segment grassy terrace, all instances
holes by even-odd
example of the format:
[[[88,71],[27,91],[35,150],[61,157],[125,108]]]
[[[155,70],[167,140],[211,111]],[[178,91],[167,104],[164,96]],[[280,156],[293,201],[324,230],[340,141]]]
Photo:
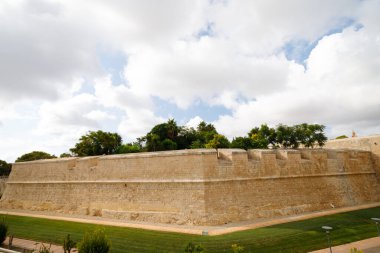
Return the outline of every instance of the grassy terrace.
[[[218,236],[199,236],[143,230],[139,229],[104,226],[106,233],[112,242],[112,252],[183,252],[185,246],[189,242],[199,243],[203,245],[207,253],[214,252],[231,252],[231,245],[237,243],[245,247],[245,252],[293,252],[305,252],[327,247],[325,234],[321,230],[321,226],[326,225],[334,227],[332,234],[333,245],[337,245],[377,236],[376,228],[370,217],[380,217],[380,207],[372,208],[327,216],[251,230],[244,231]],[[11,233],[16,237],[60,244],[67,233],[71,234],[73,239],[77,241],[81,239],[85,231],[93,230],[100,225],[96,225],[62,221],[57,221],[35,218],[5,215]]]

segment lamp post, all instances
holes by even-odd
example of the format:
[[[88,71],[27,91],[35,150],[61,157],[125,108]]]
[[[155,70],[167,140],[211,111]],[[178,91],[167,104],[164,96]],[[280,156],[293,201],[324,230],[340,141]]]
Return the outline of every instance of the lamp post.
[[[380,218],[371,218],[371,220],[375,221],[376,226],[377,228],[378,234],[380,237],[380,231],[379,226]]]
[[[329,226],[322,226],[322,229],[325,230],[327,238],[328,244],[330,251],[330,253],[332,253],[331,243],[330,236],[330,232],[333,228]]]

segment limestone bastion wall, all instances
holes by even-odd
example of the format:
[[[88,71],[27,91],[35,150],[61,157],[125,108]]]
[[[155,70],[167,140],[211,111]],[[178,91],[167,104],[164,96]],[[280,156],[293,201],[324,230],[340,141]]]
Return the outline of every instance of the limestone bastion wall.
[[[369,151],[347,150],[306,149],[302,150],[258,150],[220,149],[218,153],[214,150],[200,149],[176,151],[104,156],[80,158],[68,158],[44,160],[14,164],[4,193],[0,202],[0,208],[51,211],[65,213],[92,215],[127,220],[182,224],[211,225],[296,214],[306,212],[380,201],[380,186],[376,176],[375,167]]]
[[[371,152],[371,156],[375,166],[375,168],[380,178],[380,135],[374,135],[372,136],[358,137],[348,138],[336,140],[331,140],[326,143],[325,147],[331,149],[340,149],[344,148],[349,149],[355,149],[369,151]]]

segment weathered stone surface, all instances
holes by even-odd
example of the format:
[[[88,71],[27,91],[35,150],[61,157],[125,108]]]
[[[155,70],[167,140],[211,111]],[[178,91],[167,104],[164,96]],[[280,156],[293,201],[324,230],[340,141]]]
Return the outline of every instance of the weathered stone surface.
[[[215,150],[200,149],[176,151],[78,158],[68,158],[20,163],[14,164],[6,189],[0,203],[2,208],[50,211],[65,213],[82,214],[127,220],[179,224],[210,225],[295,214],[380,201],[380,185],[376,177],[376,170],[371,151],[322,149],[314,150],[258,150],[220,149],[218,156]]]

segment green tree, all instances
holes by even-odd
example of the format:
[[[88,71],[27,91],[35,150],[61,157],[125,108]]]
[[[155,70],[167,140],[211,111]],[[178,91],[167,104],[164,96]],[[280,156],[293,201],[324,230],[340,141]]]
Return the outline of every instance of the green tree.
[[[71,157],[73,156],[69,153],[62,153],[60,156],[60,158],[64,158]]]
[[[215,128],[212,124],[207,124],[207,123],[203,121],[198,124],[198,125],[196,130],[193,130],[194,135],[192,140],[188,148],[196,149],[199,148],[205,148],[207,143],[208,143],[213,139],[215,134],[219,134],[218,133]]]
[[[334,139],[342,139],[349,138],[345,135],[341,135],[339,136],[338,136]]]
[[[167,123],[166,122],[167,138],[169,139],[173,141],[174,141],[176,137],[177,137],[180,130],[180,127],[178,127],[176,121],[175,123],[174,119],[169,119]]]
[[[213,139],[215,134],[219,134],[218,133],[215,127],[211,124],[207,124],[207,123],[203,121],[201,122],[200,122],[197,128],[197,140],[199,140],[204,145],[209,142]]]
[[[180,130],[176,139],[177,147],[177,149],[187,149],[192,148],[191,146],[193,142],[195,142],[197,139],[197,133],[195,129],[191,127],[190,128],[186,127],[180,127]]]
[[[237,148],[244,149],[246,150],[255,148],[254,142],[252,138],[246,137],[237,137],[233,139],[230,146],[232,148]]]
[[[10,174],[12,165],[7,163],[6,161],[0,160],[0,176],[8,176]]]
[[[298,148],[299,144],[297,137],[296,132],[294,127],[281,124],[279,124],[276,129],[276,143],[280,144],[282,147],[287,148]]]
[[[162,141],[161,144],[162,150],[176,150],[177,148],[177,143],[175,142],[170,139],[166,139]]]
[[[324,145],[324,144],[327,140],[327,138],[324,133],[325,126],[317,124],[310,124],[304,123],[299,125],[295,125],[293,131],[294,129],[295,133],[298,143],[300,143],[309,148],[309,147],[313,148],[316,145],[320,146],[320,147]]]
[[[129,143],[127,144],[123,144],[119,146],[116,152],[118,154],[133,153],[137,153],[142,151],[140,145],[133,143]]]
[[[252,144],[253,148],[260,148],[267,149],[269,144],[274,145],[276,144],[276,130],[273,128],[268,127],[266,124],[261,124],[260,128],[256,127],[252,129],[251,130],[248,134],[248,136],[253,140]]]
[[[205,145],[207,149],[208,148],[212,148],[216,149],[223,148],[227,148],[231,145],[230,144],[228,140],[224,135],[218,134],[214,134],[213,138]]]
[[[16,162],[35,161],[33,160],[49,159],[56,158],[56,156],[48,154],[48,153],[40,151],[34,151],[29,153],[24,154],[16,159]]]
[[[78,156],[89,156],[102,155],[115,154],[118,149],[122,144],[122,139],[120,135],[116,133],[104,132],[100,130],[98,131],[91,131],[85,135],[80,138],[78,143],[75,144],[75,147],[70,149],[70,151]]]
[[[322,147],[327,140],[327,138],[324,133],[325,126],[317,124],[312,124],[302,123],[302,124],[291,126],[281,124],[277,126],[276,131],[276,142],[280,145],[285,148],[298,148],[301,144],[305,147],[309,147],[312,148],[316,145]]]
[[[145,136],[146,143],[146,147],[148,151],[158,151],[162,150],[160,138],[159,134],[149,133]]]
[[[324,146],[327,140],[327,137],[326,137],[324,132],[325,128],[325,126],[323,125],[314,124],[313,129],[313,138],[318,145],[320,147]]]
[[[177,149],[178,145],[177,144],[178,135],[181,129],[173,119],[169,119],[166,123],[162,123],[155,126],[152,129],[144,138],[146,142],[146,147],[148,151],[153,151],[170,150]]]

